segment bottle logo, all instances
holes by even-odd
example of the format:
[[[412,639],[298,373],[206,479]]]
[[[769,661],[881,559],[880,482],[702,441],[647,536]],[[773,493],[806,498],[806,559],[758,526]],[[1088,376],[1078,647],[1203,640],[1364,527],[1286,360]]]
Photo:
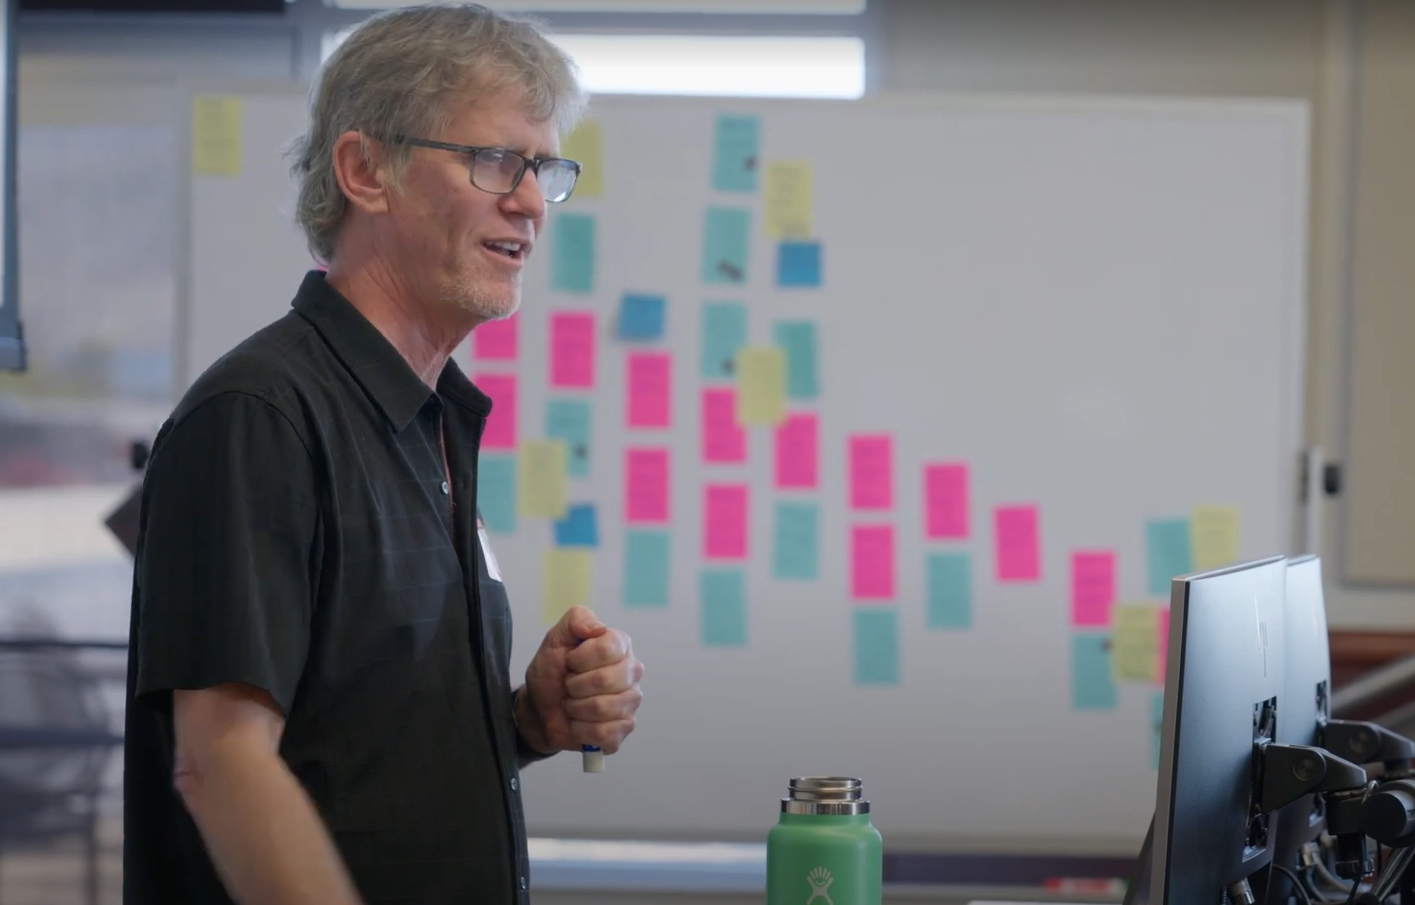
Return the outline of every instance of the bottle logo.
[[[835,905],[827,892],[834,879],[828,870],[823,867],[817,867],[806,877],[811,889],[810,898],[806,900],[806,905],[810,905],[818,899],[824,899],[827,905]]]

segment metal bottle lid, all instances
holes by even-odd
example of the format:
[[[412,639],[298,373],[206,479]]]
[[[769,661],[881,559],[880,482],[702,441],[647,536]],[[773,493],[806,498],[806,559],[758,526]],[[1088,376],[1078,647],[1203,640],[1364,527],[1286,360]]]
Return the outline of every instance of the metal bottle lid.
[[[862,798],[862,782],[859,778],[818,776],[818,777],[793,777],[789,783],[789,797],[781,799],[781,809],[782,813],[813,815],[856,815],[870,813],[870,802]]]

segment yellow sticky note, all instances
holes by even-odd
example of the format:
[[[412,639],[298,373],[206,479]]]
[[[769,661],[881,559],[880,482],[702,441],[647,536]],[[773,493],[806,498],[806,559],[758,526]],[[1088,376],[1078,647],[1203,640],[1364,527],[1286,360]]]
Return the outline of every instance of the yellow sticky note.
[[[542,594],[542,618],[545,624],[554,624],[571,606],[588,606],[590,593],[592,559],[590,550],[581,548],[550,548],[543,551]]]
[[[1112,661],[1114,678],[1118,681],[1138,681],[1153,682],[1158,680],[1159,647],[1159,608],[1153,604],[1117,604],[1112,610]]]
[[[737,420],[742,425],[776,425],[785,419],[787,409],[786,392],[787,363],[784,350],[776,346],[740,348],[736,360],[736,372],[738,381]]]
[[[765,230],[771,239],[803,239],[813,236],[813,176],[811,163],[807,161],[771,161],[766,166],[763,199],[765,210]]]
[[[563,439],[547,440],[523,440],[518,449],[517,488],[520,515],[528,517],[563,518],[566,512],[566,486],[567,464],[566,445]]]
[[[192,113],[192,169],[194,174],[232,176],[241,174],[242,163],[243,100],[238,97],[205,95],[194,98]]]
[[[581,172],[572,197],[587,198],[600,198],[603,193],[603,157],[601,124],[596,120],[585,119],[563,139],[560,156],[580,162]]]
[[[1193,510],[1191,520],[1191,542],[1194,570],[1201,571],[1224,567],[1235,563],[1238,559],[1240,514],[1236,506],[1198,505]]]

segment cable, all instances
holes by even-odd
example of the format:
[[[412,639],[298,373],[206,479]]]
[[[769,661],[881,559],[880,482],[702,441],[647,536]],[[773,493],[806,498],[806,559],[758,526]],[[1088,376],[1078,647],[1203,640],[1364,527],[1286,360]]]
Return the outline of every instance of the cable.
[[[1273,864],[1273,869],[1279,871],[1291,881],[1294,889],[1300,897],[1302,901],[1302,905],[1315,905],[1311,899],[1297,874],[1290,869],[1283,865],[1277,864]]]

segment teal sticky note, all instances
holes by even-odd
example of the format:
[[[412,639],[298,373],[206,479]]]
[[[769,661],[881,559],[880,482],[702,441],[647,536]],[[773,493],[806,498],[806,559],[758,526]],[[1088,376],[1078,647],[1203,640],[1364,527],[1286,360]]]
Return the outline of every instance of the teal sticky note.
[[[710,207],[705,212],[702,269],[702,281],[711,284],[745,285],[747,278],[747,270],[750,224],[750,211],[745,209]]]
[[[1079,632],[1072,636],[1072,691],[1073,707],[1078,710],[1114,709],[1117,705],[1117,692],[1112,676],[1110,641],[1108,634]]]
[[[593,291],[595,268],[596,234],[594,217],[585,214],[565,213],[555,217],[551,238],[552,262],[552,288],[561,291],[580,293],[589,293]]]
[[[483,455],[479,457],[477,469],[477,506],[488,532],[503,534],[513,533],[516,528],[516,458],[511,455]]]
[[[591,457],[591,413],[589,401],[580,399],[553,399],[547,402],[545,434],[547,439],[562,439],[566,446],[566,470],[569,477],[588,477],[590,473]]]
[[[1153,692],[1151,704],[1151,722],[1152,756],[1153,769],[1159,770],[1161,752],[1164,708],[1164,692],[1161,690]]]
[[[897,685],[900,681],[900,641],[897,609],[882,607],[861,607],[854,610],[854,677],[857,685]]]
[[[821,247],[819,242],[811,241],[784,241],[778,244],[777,269],[777,286],[782,287],[819,287],[821,283]]]
[[[740,115],[720,114],[716,121],[714,137],[713,170],[713,188],[718,191],[737,192],[754,192],[757,186],[759,165],[760,119],[753,115]]]
[[[712,647],[740,647],[747,643],[745,574],[741,569],[711,569],[702,571],[700,578],[702,644]]]
[[[666,607],[669,601],[669,534],[665,531],[643,530],[630,530],[625,533],[624,580],[624,606],[629,607]]]
[[[711,302],[704,302],[702,309],[700,360],[702,377],[710,379],[717,378],[735,379],[737,353],[747,342],[748,323],[746,305],[739,302]]]
[[[776,323],[774,329],[774,342],[785,351],[787,363],[787,396],[792,399],[815,399],[818,394],[817,354],[818,344],[816,323],[809,321],[782,321]]]
[[[554,526],[555,542],[558,547],[598,547],[598,529],[595,506],[591,503],[581,503],[568,506],[564,518],[555,521]]]
[[[1169,599],[1172,578],[1193,572],[1193,562],[1190,523],[1187,517],[1154,519],[1147,522],[1146,532],[1149,593],[1154,596]]]
[[[616,325],[618,338],[629,340],[657,340],[663,337],[665,321],[666,300],[663,296],[632,293],[625,293],[622,297]]]
[[[926,567],[927,609],[927,625],[932,628],[964,629],[972,627],[972,593],[973,583],[971,559],[967,553],[936,552],[928,555]]]
[[[775,508],[775,531],[773,557],[773,575],[779,579],[811,580],[818,577],[819,521],[819,507],[812,503],[800,503],[778,502]]]

